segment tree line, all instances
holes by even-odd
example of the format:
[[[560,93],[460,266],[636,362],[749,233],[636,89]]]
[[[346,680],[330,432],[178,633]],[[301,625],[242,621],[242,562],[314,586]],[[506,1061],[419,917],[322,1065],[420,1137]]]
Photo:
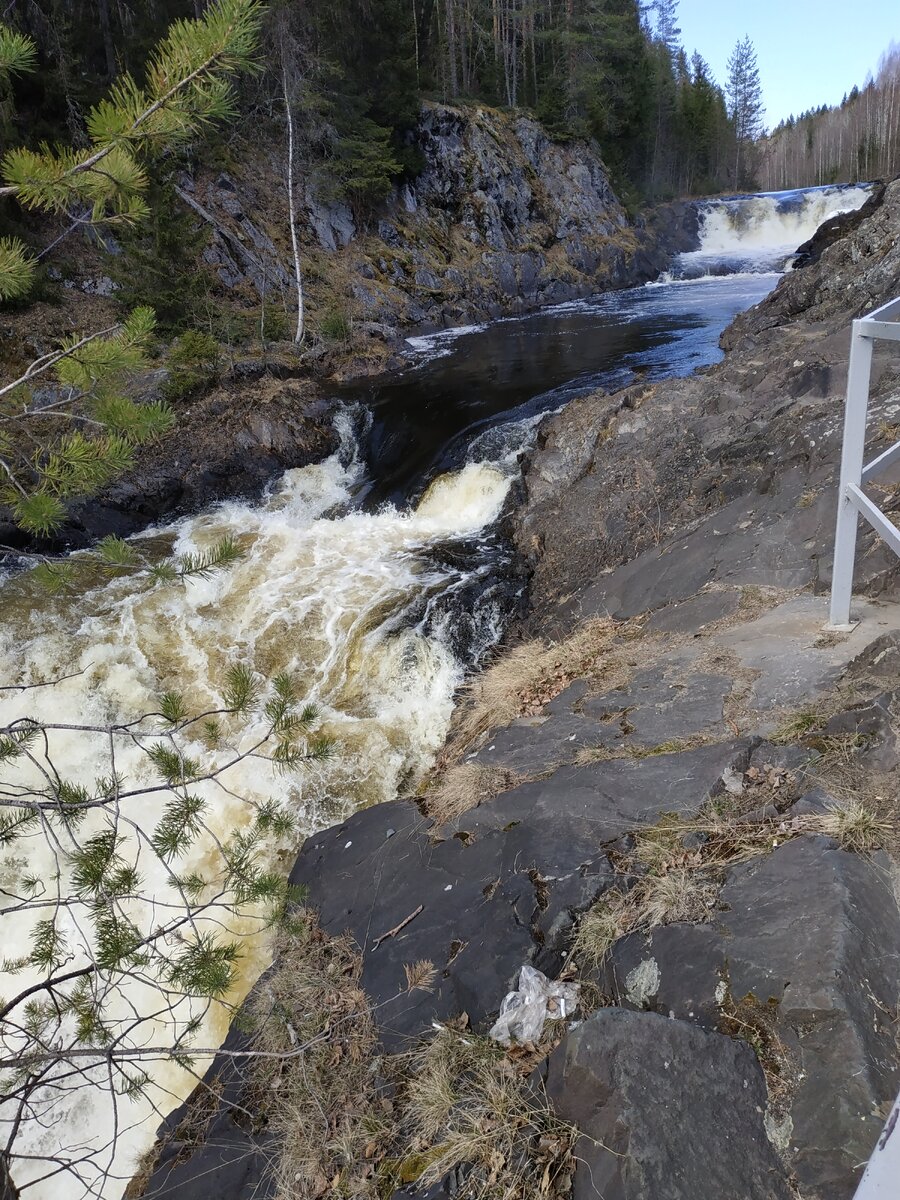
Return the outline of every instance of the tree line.
[[[746,184],[735,148],[743,136],[738,113],[700,55],[688,56],[680,41],[676,0],[657,0],[648,6],[637,0],[412,0],[349,0],[338,9],[326,0],[310,0],[305,6],[280,5],[289,35],[305,64],[312,109],[324,115],[335,135],[334,156],[351,193],[383,196],[397,170],[417,168],[411,136],[422,98],[531,110],[556,138],[595,138],[620,191],[633,199],[654,199],[679,194],[704,194]]]
[[[761,183],[769,190],[889,178],[900,172],[900,47],[892,45],[882,58],[876,76],[869,79],[861,90],[855,86],[837,107],[823,106],[781,122],[761,144]]]
[[[635,201],[753,186],[752,154],[743,152],[760,130],[744,120],[746,95],[732,77],[721,87],[701,56],[682,47],[675,0],[393,0],[305,0],[271,0],[263,23],[264,72],[241,87],[243,110],[282,117],[286,64],[297,121],[298,151],[328,165],[335,186],[360,207],[376,207],[396,179],[421,168],[412,135],[423,100],[478,103],[533,112],[556,138],[596,138],[619,191]],[[11,0],[3,20],[35,43],[41,69],[19,86],[18,119],[0,96],[0,125],[7,138],[83,140],[85,114],[120,73],[139,71],[151,47],[173,20],[195,17],[206,8],[205,0],[150,0],[138,6],[119,0]]]

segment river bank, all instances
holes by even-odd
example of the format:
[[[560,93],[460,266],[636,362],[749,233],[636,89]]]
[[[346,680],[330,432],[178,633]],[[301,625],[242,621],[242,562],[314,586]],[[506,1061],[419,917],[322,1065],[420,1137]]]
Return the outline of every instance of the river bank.
[[[154,533],[178,552],[198,553],[223,531],[242,539],[248,558],[238,569],[170,595],[122,581],[90,591],[76,611],[64,612],[51,599],[12,595],[7,653],[10,679],[46,678],[79,667],[63,699],[79,712],[93,713],[111,684],[127,713],[145,711],[165,684],[212,699],[236,653],[262,678],[288,669],[325,710],[325,725],[346,747],[320,788],[251,773],[239,786],[251,796],[277,794],[316,831],[295,869],[323,923],[311,944],[325,947],[349,925],[363,953],[347,967],[379,1014],[377,1037],[395,1050],[428,1028],[431,1018],[464,1011],[474,1025],[485,1024],[510,980],[509,956],[559,970],[577,916],[617,880],[608,838],[576,788],[571,830],[565,817],[566,769],[592,765],[609,778],[596,793],[628,809],[613,819],[628,840],[629,788],[658,793],[690,822],[707,817],[686,797],[722,794],[716,779],[778,769],[774,749],[757,766],[747,756],[769,717],[766,705],[747,702],[746,728],[740,704],[754,666],[737,662],[723,646],[707,647],[718,665],[683,654],[679,674],[656,679],[651,650],[665,652],[672,634],[646,638],[606,624],[605,601],[595,600],[600,623],[578,620],[592,576],[578,577],[578,564],[607,552],[591,543],[611,541],[596,519],[615,491],[585,499],[577,490],[604,472],[603,445],[643,466],[646,458],[624,448],[645,403],[706,386],[747,364],[744,358],[716,367],[718,330],[777,281],[757,275],[664,284],[561,307],[475,333],[426,339],[421,367],[407,379],[351,393],[339,450],[324,462],[290,471],[260,505],[233,501]],[[211,1170],[224,1196],[252,1185],[263,1163],[255,1155],[277,1113],[253,1099],[263,1125],[235,1126],[231,1109],[203,1111],[215,1134],[165,1137],[156,1171],[151,1158],[141,1186],[182,1197],[208,1185]],[[515,509],[518,545],[533,569],[532,612],[520,627],[560,646],[529,646],[499,710],[452,713],[454,694],[524,599],[524,578],[511,572],[508,530],[496,518]],[[722,635],[783,597],[723,575],[726,595],[708,600]],[[793,614],[811,645],[780,647],[787,662],[810,658],[800,691],[830,688],[845,651],[812,646],[811,613]],[[633,542],[614,550],[628,560],[650,535],[664,546],[670,527],[681,534],[678,486],[649,525],[630,514]],[[680,430],[694,438],[687,408],[672,421],[651,421],[661,470]],[[523,809],[471,842],[466,811],[480,800],[479,820],[511,803]],[[696,428],[712,442],[728,416],[713,404]],[[561,510],[565,493],[573,495],[573,530],[540,506],[551,501]],[[417,962],[434,965],[425,989],[401,982]],[[649,675],[636,699],[626,690],[644,653]],[[545,413],[567,407],[546,425],[533,455],[522,457]],[[758,486],[758,477],[737,471],[722,491]],[[547,584],[556,569],[540,566],[548,547],[559,556],[559,590]],[[699,698],[685,714],[666,702],[673,692]],[[221,1077],[231,1103],[246,1084],[239,1078]],[[710,373],[683,383],[670,378],[710,364]],[[513,582],[513,606],[497,594],[497,579]],[[388,1163],[393,1134],[386,1134],[375,1160]],[[561,693],[582,680],[589,691],[568,701]],[[686,779],[684,796],[666,781],[673,770]],[[278,869],[288,870],[293,848],[280,848]],[[428,898],[398,911],[418,886]],[[611,398],[616,425],[597,418]],[[544,517],[549,533],[542,545],[532,534]],[[254,948],[246,985],[263,965]],[[185,1080],[165,1079],[165,1089],[185,1093]],[[437,773],[428,774],[450,725]],[[421,866],[405,883],[407,856]],[[406,922],[421,902],[429,916]],[[166,1125],[178,1129],[190,1104]],[[560,775],[556,791],[538,787]],[[516,761],[524,745],[533,762]],[[525,491],[516,481],[525,462]]]
[[[53,553],[87,545],[108,533],[123,535],[223,499],[257,497],[280,471],[319,460],[334,450],[334,397],[345,384],[406,370],[418,358],[406,339],[641,284],[656,277],[676,253],[698,245],[698,212],[689,202],[664,206],[633,223],[615,195],[596,143],[553,141],[534,119],[493,110],[428,104],[422,112],[415,142],[426,168],[394,190],[376,214],[365,219],[310,180],[297,221],[307,319],[302,348],[287,339],[294,326],[296,299],[281,143],[271,133],[238,148],[227,171],[203,169],[180,178],[173,201],[195,220],[205,243],[194,254],[193,272],[209,282],[203,322],[216,344],[214,358],[185,370],[176,364],[179,342],[164,338],[157,367],[134,385],[139,401],[166,400],[175,415],[175,428],[156,445],[137,449],[134,467],[101,493],[73,506],[71,521],[51,543],[33,543],[19,535],[0,504],[0,544]],[[105,248],[89,242],[50,267],[46,297],[21,314],[8,313],[0,329],[3,345],[21,347],[21,369],[74,331],[115,322],[123,249],[111,238]],[[36,402],[47,404],[53,390],[44,388]],[[180,256],[171,271],[187,270]]]

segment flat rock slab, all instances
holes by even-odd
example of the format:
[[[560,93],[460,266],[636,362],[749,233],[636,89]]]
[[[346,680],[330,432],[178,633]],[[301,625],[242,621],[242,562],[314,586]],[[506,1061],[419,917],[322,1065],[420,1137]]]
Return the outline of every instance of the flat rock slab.
[[[706,626],[730,616],[736,612],[740,603],[740,592],[735,589],[722,589],[703,592],[686,600],[674,603],[653,613],[648,622],[648,629],[652,632],[683,634],[688,633],[693,634],[702,631]]]
[[[250,1129],[253,1119],[247,1107],[246,1084],[240,1062],[227,1053],[247,1050],[251,1044],[247,1036],[233,1027],[201,1084],[184,1103],[167,1116],[158,1131],[159,1157],[142,1196],[147,1200],[218,1200],[270,1200],[276,1194],[276,1184],[270,1168],[275,1145],[265,1129]]]
[[[542,714],[519,719],[507,727],[493,732],[483,747],[469,756],[469,761],[504,767],[527,777],[543,774],[574,762],[583,750],[600,750],[615,753],[646,750],[695,737],[725,737],[727,732],[724,720],[724,704],[734,685],[728,676],[690,669],[698,650],[670,654],[664,662],[637,671],[629,685],[597,696],[585,696],[586,688],[574,686],[546,706]]]
[[[466,1012],[474,1025],[484,1024],[498,1009],[523,963],[534,962],[551,975],[559,968],[574,914],[587,908],[614,880],[604,847],[638,825],[655,823],[666,812],[695,815],[708,797],[722,791],[725,772],[746,768],[754,743],[734,742],[639,760],[617,760],[580,768],[563,768],[545,781],[513,789],[437,831],[412,803],[398,802],[359,812],[342,825],[307,840],[290,880],[307,888],[310,903],[319,910],[321,926],[329,934],[351,933],[363,952],[362,984],[375,1007],[383,1044],[390,1051],[404,1048],[438,1021]],[[432,962],[438,973],[433,992],[407,992],[404,967],[424,960]]]
[[[576,857],[613,841],[637,827],[656,824],[662,815],[672,813],[687,817],[696,816],[706,801],[724,791],[723,775],[730,771],[745,771],[757,742],[751,738],[678,752],[656,754],[643,758],[622,758],[581,766],[567,765],[546,778],[516,787],[461,817],[455,826],[479,840],[492,830],[507,829],[506,854],[513,853],[522,861],[542,861],[545,874],[559,874],[569,859],[571,839],[579,847]],[[556,824],[565,829],[565,841],[550,833]]]
[[[776,707],[808,705],[815,695],[830,688],[848,663],[864,652],[867,646],[885,635],[900,630],[900,604],[884,605],[862,599],[854,602],[854,618],[860,622],[848,636],[831,639],[823,632],[828,615],[828,599],[804,594],[776,607],[754,621],[740,625],[716,635],[715,642],[735,652],[743,667],[759,673],[752,690],[752,705],[762,711]]]
[[[792,1196],[784,1170],[764,1131],[766,1088],[762,1072],[750,1047],[724,1036],[653,1014],[605,1008],[570,1034],[549,1061],[545,1089],[559,1116],[576,1124],[582,1135],[578,1143],[573,1200],[789,1200]]]
[[[883,855],[870,859],[846,852],[828,838],[801,837],[730,871],[714,921],[706,926],[673,925],[656,930],[649,938],[633,934],[615,946],[601,981],[625,1006],[647,1008],[715,1030],[722,1020],[722,1004],[748,1002],[776,1026],[779,1038],[796,1065],[789,1107],[792,1131],[788,1159],[804,1194],[827,1200],[844,1200],[851,1195],[880,1128],[882,1105],[894,1098],[900,1079],[892,1014],[900,991],[900,916],[890,879],[890,863]]]

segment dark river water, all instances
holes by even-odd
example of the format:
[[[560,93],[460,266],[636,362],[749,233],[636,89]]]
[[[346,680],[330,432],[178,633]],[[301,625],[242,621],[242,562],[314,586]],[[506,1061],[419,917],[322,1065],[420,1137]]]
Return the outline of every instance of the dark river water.
[[[410,347],[419,360],[400,374],[345,388],[344,397],[363,404],[372,414],[364,455],[370,466],[366,505],[408,502],[434,475],[460,466],[475,453],[487,460],[498,455],[496,440],[489,431],[508,424],[526,429],[538,415],[557,409],[576,395],[597,389],[615,390],[640,377],[652,379],[686,375],[723,357],[718,344],[721,332],[738,313],[761,300],[777,283],[778,274],[745,274],[708,279],[665,282],[577,301],[468,330],[453,330],[411,340]]]

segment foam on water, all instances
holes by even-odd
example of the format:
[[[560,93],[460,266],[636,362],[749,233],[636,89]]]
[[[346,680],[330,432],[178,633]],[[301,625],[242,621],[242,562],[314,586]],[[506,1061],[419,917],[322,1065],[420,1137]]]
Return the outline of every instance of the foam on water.
[[[260,803],[273,797],[296,816],[301,837],[362,807],[391,799],[420,778],[443,742],[463,669],[438,624],[429,630],[403,616],[426,593],[435,595],[459,585],[464,570],[436,564],[430,550],[448,540],[478,537],[499,515],[512,478],[509,468],[481,461],[435,480],[412,512],[388,507],[373,513],[348,508],[360,465],[346,451],[316,465],[288,472],[263,504],[234,501],[154,533],[177,553],[199,552],[227,533],[239,540],[245,557],[228,571],[166,587],[135,577],[103,582],[74,599],[51,599],[22,574],[6,582],[0,594],[5,616],[0,635],[0,682],[12,686],[81,673],[39,693],[0,692],[0,725],[38,711],[43,720],[102,725],[155,711],[162,690],[181,691],[195,711],[218,706],[228,667],[241,662],[266,677],[286,670],[323,714],[323,730],[338,739],[339,755],[301,775],[280,773],[258,758],[248,758],[228,772],[227,791],[210,781],[194,789],[206,799],[213,833],[221,839],[247,818],[242,796]],[[147,1096],[118,1103],[119,1138],[104,1196],[116,1197],[151,1140],[160,1115],[190,1091],[196,1079],[172,1063],[157,1063]],[[61,1144],[102,1147],[111,1139],[115,1113],[103,1091],[86,1087],[73,1096],[47,1100],[47,1121],[31,1124],[18,1148],[36,1155],[59,1153]],[[60,730],[51,733],[50,752],[65,779],[88,785],[109,770],[105,737]],[[37,835],[0,854],[0,887],[14,891],[21,871],[51,881],[57,869],[44,837]],[[250,916],[236,924],[243,950],[239,1000],[267,963],[267,940]],[[144,855],[142,889],[147,906],[178,902],[162,866]],[[124,745],[117,750],[117,768],[131,786],[150,785],[155,779],[141,750]],[[4,917],[4,957],[27,954],[34,913]],[[229,1012],[217,1004],[205,1017],[195,1044],[216,1047],[226,1032]],[[61,1174],[27,1193],[41,1200],[70,1200],[73,1179]],[[128,1003],[143,1013],[159,1007],[153,990],[137,984],[128,987]],[[236,732],[236,749],[249,749],[264,729],[263,720],[251,719]],[[199,843],[178,869],[201,871],[214,846]],[[186,752],[219,767],[231,754],[197,743]],[[151,832],[155,819],[136,801],[127,801],[123,813]],[[289,871],[297,842],[276,848],[276,866]],[[77,965],[82,934],[71,920],[66,929]],[[151,1022],[140,1037],[166,1038]],[[17,990],[33,981],[26,971],[14,977]],[[20,1186],[30,1176],[19,1168]]]
[[[812,237],[822,223],[838,214],[860,209],[872,193],[869,185],[854,185],[805,189],[783,192],[731,197],[703,202],[700,214],[700,249],[677,257],[672,274],[683,279],[749,272],[754,273],[784,270],[799,246]]]

